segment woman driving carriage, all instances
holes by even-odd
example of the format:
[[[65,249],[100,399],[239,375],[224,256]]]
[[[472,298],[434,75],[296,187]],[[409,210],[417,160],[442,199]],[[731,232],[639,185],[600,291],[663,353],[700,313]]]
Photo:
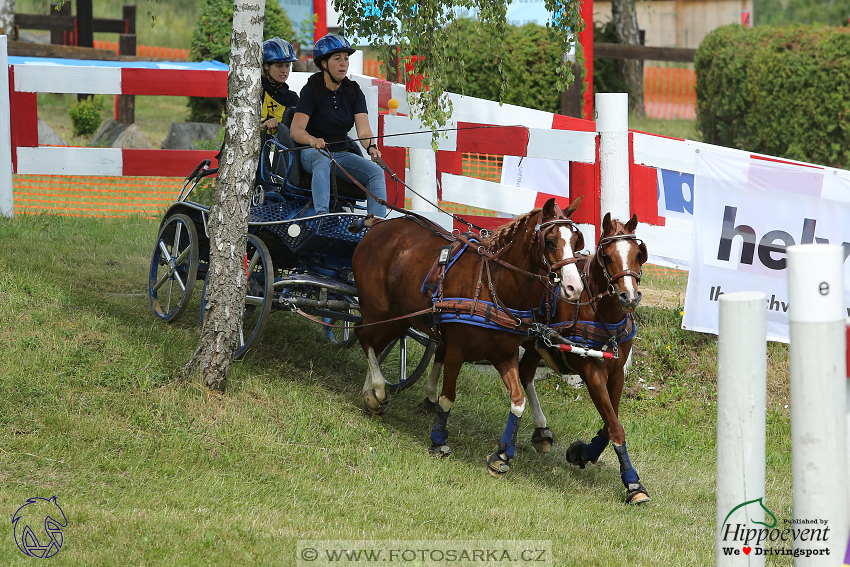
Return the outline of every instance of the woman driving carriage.
[[[329,212],[331,160],[319,150],[330,151],[340,166],[366,187],[373,194],[382,199],[386,199],[386,190],[384,172],[377,164],[360,156],[354,141],[347,139],[346,135],[354,125],[360,142],[372,160],[380,157],[381,153],[378,149],[369,124],[365,97],[358,84],[346,78],[349,64],[349,55],[355,51],[346,39],[334,34],[328,34],[316,42],[314,49],[314,62],[321,71],[311,76],[302,90],[291,125],[291,137],[296,142],[311,147],[300,152],[301,163],[305,170],[312,174],[311,188],[314,208],[317,215]],[[367,212],[379,217],[386,216],[386,208],[370,196],[367,200]]]
[[[261,112],[261,128],[263,133],[262,142],[266,141],[269,137],[277,135],[278,127],[287,108],[295,107],[299,99],[297,94],[290,90],[286,82],[290,74],[292,64],[296,59],[293,47],[290,43],[278,37],[263,42],[263,64],[261,81],[263,89],[263,96]]]

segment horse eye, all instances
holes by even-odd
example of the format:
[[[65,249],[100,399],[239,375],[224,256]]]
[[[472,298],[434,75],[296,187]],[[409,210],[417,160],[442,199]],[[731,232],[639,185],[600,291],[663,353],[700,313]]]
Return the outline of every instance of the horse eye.
[[[547,238],[545,241],[545,246],[548,248],[552,248],[557,246],[557,244],[558,240],[553,238],[549,239]]]

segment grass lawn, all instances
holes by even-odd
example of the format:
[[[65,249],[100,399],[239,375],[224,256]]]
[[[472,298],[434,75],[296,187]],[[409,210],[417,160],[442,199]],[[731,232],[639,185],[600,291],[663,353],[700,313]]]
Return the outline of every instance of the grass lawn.
[[[696,130],[696,120],[674,119],[669,120],[649,118],[638,118],[633,115],[629,115],[629,129],[676,138],[697,141],[701,141],[702,137]]]
[[[494,450],[510,408],[502,383],[491,368],[467,366],[459,379],[458,400],[448,425],[454,455],[441,461],[428,456],[430,417],[416,412],[425,388],[421,383],[392,398],[384,417],[372,418],[360,412],[360,390],[367,366],[358,346],[344,351],[329,344],[315,325],[282,312],[274,314],[259,346],[233,367],[228,393],[214,396],[201,385],[175,380],[174,371],[190,357],[199,337],[199,291],[184,318],[168,326],[149,313],[146,278],[158,221],[137,219],[98,220],[38,215],[0,221],[0,419],[0,508],[10,516],[29,498],[57,496],[68,520],[63,547],[53,562],[71,566],[158,565],[294,565],[298,540],[550,540],[554,565],[606,566],[713,565],[715,512],[715,337],[680,330],[680,309],[640,308],[636,364],[628,376],[621,411],[632,459],[653,499],[646,507],[626,507],[615,455],[611,449],[585,471],[565,465],[564,452],[573,439],[590,439],[602,423],[584,389],[575,389],[553,374],[537,384],[556,442],[552,454],[536,454],[529,440],[533,429],[530,416],[523,418],[513,470],[499,481],[485,473],[484,458]],[[790,424],[779,393],[787,382],[787,353],[782,345],[770,345],[766,504],[780,518],[791,516]],[[15,546],[10,522],[6,522],[0,547],[0,566],[32,565]],[[771,556],[767,565],[789,564]]]

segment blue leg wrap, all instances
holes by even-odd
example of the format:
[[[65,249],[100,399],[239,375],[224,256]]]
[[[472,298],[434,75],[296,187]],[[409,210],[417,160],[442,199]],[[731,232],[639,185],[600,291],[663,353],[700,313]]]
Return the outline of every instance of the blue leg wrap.
[[[325,333],[327,337],[330,341],[336,345],[337,341],[333,334],[333,329],[330,327],[325,327]],[[327,317],[323,318],[324,322],[328,324],[329,326],[331,323],[331,319]]]
[[[440,405],[438,404],[436,408],[436,413],[434,419],[430,437],[434,445],[443,445],[447,443],[448,433],[446,426],[449,413],[448,411],[444,411]]]
[[[600,430],[591,442],[584,447],[584,456],[591,462],[596,463],[604,450],[606,449],[609,443],[609,439],[603,435],[603,431],[601,428]]]
[[[620,465],[621,478],[624,485],[628,487],[631,484],[639,483],[639,478],[638,474],[631,464],[626,447],[625,441],[621,446],[614,444],[614,449],[617,455]]]
[[[505,430],[499,442],[499,452],[505,454],[508,459],[514,458],[515,447],[515,443],[521,418],[510,412]]]

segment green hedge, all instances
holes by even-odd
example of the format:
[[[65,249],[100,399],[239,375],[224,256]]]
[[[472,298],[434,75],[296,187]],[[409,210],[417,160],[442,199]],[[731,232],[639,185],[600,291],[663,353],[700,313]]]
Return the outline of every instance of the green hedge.
[[[850,167],[850,38],[850,29],[802,26],[780,28],[761,26],[747,29],[737,24],[714,29],[701,43],[695,58],[697,106],[697,126],[705,142],[749,151],[842,168]]]
[[[560,92],[555,85],[562,58],[557,46],[548,36],[546,28],[530,23],[522,26],[508,26],[504,71],[508,76],[508,90],[502,102],[550,112],[560,112]],[[489,50],[487,43],[481,39],[482,32],[478,23],[467,19],[461,19],[445,31],[447,35],[459,38],[459,56],[447,73],[450,78],[447,87],[448,91],[493,101],[499,100],[501,81],[495,57]],[[463,62],[463,72],[460,64],[461,58]]]
[[[199,17],[192,35],[190,54],[193,61],[207,61],[214,60],[229,64],[230,56],[230,39],[232,31],[233,11],[233,0],[203,0],[199,8]],[[295,34],[289,19],[276,0],[271,0],[266,3],[263,36],[264,40],[277,36],[294,42]],[[225,107],[225,99],[217,98],[191,97],[188,104],[190,111],[189,122],[219,122]]]

